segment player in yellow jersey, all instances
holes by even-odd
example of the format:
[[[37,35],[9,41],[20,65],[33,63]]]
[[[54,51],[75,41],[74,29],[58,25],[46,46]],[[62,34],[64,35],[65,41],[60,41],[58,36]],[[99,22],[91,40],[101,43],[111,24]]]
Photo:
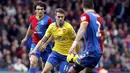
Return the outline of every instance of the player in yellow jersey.
[[[35,47],[39,40],[40,41],[44,35],[46,31],[49,26],[53,21],[52,18],[51,18],[47,15],[44,13],[46,9],[46,7],[47,7],[45,2],[39,1],[38,0],[34,8],[35,9],[35,13],[37,14],[30,16],[29,22],[30,20],[30,24],[28,28],[28,29],[24,38],[21,42],[21,44],[22,44],[24,45],[29,37],[30,36],[32,36],[32,41],[30,51],[31,53],[32,49],[33,51]],[[40,56],[42,60],[42,68],[44,68],[44,65],[48,57],[52,50],[52,45],[51,43],[45,48],[49,48],[46,50],[43,51],[45,52],[40,52],[40,50],[36,50],[38,51],[34,54],[29,56],[30,65],[29,72],[27,73],[36,73],[36,69],[39,59],[40,61]]]
[[[59,65],[59,69],[60,73],[66,73],[69,68],[69,64],[66,60],[66,58],[69,52],[69,50],[72,44],[74,39],[76,36],[76,34],[72,26],[68,22],[64,21],[65,15],[65,13],[63,9],[59,8],[55,10],[55,14],[56,22],[55,22],[51,24],[50,25],[47,30],[43,38],[40,40],[35,48],[31,53],[32,54],[34,54],[39,47],[46,42],[47,39],[52,35],[52,36],[54,40],[55,44],[53,48],[53,50],[49,57],[48,58],[47,62],[46,63],[42,73],[47,73],[51,70],[57,65]]]

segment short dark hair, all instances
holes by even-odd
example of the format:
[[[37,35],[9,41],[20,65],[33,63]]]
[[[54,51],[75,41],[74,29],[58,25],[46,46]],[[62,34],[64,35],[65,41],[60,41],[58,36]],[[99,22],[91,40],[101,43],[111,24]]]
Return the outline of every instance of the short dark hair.
[[[93,8],[93,0],[82,0],[82,1],[84,8]]]
[[[41,1],[37,1],[37,2],[34,8],[36,9],[36,6],[40,6],[45,8],[43,9],[46,10],[47,6],[45,2]]]
[[[65,11],[61,8],[57,8],[55,11],[55,16],[57,12],[61,13],[65,15]]]

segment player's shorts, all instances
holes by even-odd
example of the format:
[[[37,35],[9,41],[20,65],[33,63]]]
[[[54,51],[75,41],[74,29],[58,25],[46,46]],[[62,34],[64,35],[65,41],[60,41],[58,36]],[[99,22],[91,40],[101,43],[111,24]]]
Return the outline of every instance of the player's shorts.
[[[62,55],[54,51],[52,51],[48,58],[47,62],[51,63],[54,67],[57,65],[59,65],[59,69],[60,73],[67,73],[67,71],[68,71],[70,66],[68,62],[67,63],[66,58],[67,56]]]
[[[95,68],[96,65],[97,65],[102,55],[102,53],[99,53],[95,55],[91,55],[91,54],[89,54],[88,52],[83,52],[83,53],[81,53],[81,55],[79,56],[79,58],[77,58],[76,63],[73,66],[74,68],[77,68],[75,70],[79,67],[81,68],[82,67],[82,68],[85,68],[86,67],[86,68]],[[80,70],[78,71],[79,72]],[[78,65],[76,66],[76,65]],[[83,70],[81,69],[81,70]],[[76,63],[77,63],[77,64]]]
[[[46,63],[44,62],[46,62],[48,57],[51,52],[50,51],[46,51],[46,49],[44,52],[40,52],[39,48],[36,52],[36,54],[34,54],[39,60],[41,56],[42,60],[42,62]],[[32,43],[31,45],[31,49],[30,52],[33,51],[36,46],[36,43]],[[49,48],[51,47],[47,47],[47,49]]]

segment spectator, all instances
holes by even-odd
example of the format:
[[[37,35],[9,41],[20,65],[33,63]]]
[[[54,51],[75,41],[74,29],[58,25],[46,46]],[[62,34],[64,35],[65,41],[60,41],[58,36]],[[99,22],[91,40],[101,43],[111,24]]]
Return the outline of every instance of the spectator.
[[[21,59],[18,59],[16,63],[14,64],[14,68],[16,71],[20,71],[27,72],[28,70],[28,68],[23,64],[22,63]]]
[[[130,50],[130,11],[130,0],[94,0],[95,2],[95,9],[103,18],[103,22],[105,25],[106,32],[107,36],[107,40],[105,40],[104,45],[104,56],[106,56],[107,57],[102,57],[99,67],[104,67],[108,69],[110,71],[130,71],[130,54],[129,56]],[[24,62],[20,62],[23,64],[27,67],[29,67],[28,57],[28,53],[30,49],[30,42],[27,42],[26,45],[28,46],[20,45],[20,41],[22,40],[24,35],[27,30],[27,28],[29,25],[29,18],[33,13],[34,15],[33,8],[31,8],[35,5],[36,1],[37,0],[1,0],[0,3],[0,63],[1,61],[0,67],[7,69],[11,71],[14,71],[13,67],[12,69],[12,65],[14,62],[14,57],[16,60],[16,56]],[[66,0],[63,2],[62,2],[58,0],[44,0],[48,5],[46,13],[53,18],[54,18],[54,10],[58,7],[63,7],[66,12],[66,20],[71,23],[75,30],[76,31],[78,30],[80,21],[79,20],[81,12],[82,14],[81,1],[83,0]],[[81,40],[81,46],[83,52],[84,46],[84,42],[85,41]],[[13,54],[16,53],[17,55]],[[5,61],[4,62],[4,63],[1,62]],[[29,41],[31,40],[30,38]],[[109,64],[111,65],[106,65]]]

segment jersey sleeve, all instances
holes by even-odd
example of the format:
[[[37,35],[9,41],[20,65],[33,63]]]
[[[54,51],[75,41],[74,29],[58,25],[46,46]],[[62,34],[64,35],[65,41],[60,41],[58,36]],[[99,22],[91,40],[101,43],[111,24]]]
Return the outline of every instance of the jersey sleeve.
[[[50,24],[47,30],[46,31],[45,35],[46,37],[50,37],[52,33],[52,30],[53,26],[52,25],[54,24]]]
[[[84,13],[83,13],[80,18],[81,22],[81,23],[88,22],[89,23],[90,22],[90,18],[88,14]]]
[[[100,24],[101,25],[100,30],[104,30],[105,26],[103,23],[102,17],[99,16],[97,19]]]
[[[53,21],[53,19],[51,18],[48,19],[48,24],[50,25]]]
[[[70,24],[69,29],[69,35],[71,39],[72,37],[72,39],[76,37],[76,33],[72,26]]]
[[[30,16],[29,20],[30,24],[29,25],[31,28],[32,30],[32,24],[31,24],[33,19],[34,19],[35,16],[33,15],[31,16]]]

